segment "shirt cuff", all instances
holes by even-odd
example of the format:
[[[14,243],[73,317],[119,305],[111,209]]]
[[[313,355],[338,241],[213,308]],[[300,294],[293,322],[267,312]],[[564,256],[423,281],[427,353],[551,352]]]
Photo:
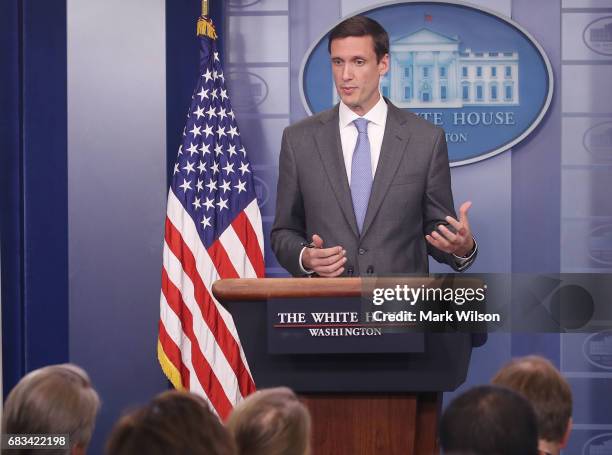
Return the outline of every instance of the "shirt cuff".
[[[474,258],[478,248],[477,242],[476,242],[475,238],[473,238],[474,244],[474,246],[472,250],[468,256],[464,257],[453,254],[453,258],[459,270],[465,269],[472,261]]]
[[[311,275],[315,273],[313,270],[306,270],[303,265],[302,261],[302,257],[304,252],[306,249],[306,247],[303,247],[300,253],[299,258],[299,267],[303,274],[304,273],[306,275]]]

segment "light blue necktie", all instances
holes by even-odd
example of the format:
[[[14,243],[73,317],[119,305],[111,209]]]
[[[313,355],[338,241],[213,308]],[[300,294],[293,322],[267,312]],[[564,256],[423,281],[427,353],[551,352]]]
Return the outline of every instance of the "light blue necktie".
[[[353,206],[359,231],[361,233],[368,205],[372,183],[372,174],[370,145],[367,130],[368,120],[362,118],[358,118],[353,121],[358,131],[358,137],[352,158],[351,179],[350,183]]]

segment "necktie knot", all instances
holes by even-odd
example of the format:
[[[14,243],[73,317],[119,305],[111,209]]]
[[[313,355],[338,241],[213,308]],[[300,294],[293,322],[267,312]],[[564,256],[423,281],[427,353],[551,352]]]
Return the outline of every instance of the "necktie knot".
[[[362,133],[367,134],[367,126],[369,121],[367,119],[363,118],[356,118],[353,123],[360,134]]]

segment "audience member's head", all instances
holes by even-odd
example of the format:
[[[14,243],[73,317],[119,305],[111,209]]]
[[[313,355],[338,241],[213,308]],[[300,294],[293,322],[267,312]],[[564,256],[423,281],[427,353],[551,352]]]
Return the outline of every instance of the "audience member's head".
[[[519,394],[503,387],[491,386],[479,386],[469,390],[452,401],[443,414],[440,425],[440,443],[445,453],[472,453],[476,455],[538,455],[538,445],[536,416],[529,402]]]
[[[307,409],[289,388],[282,387],[259,391],[251,395],[234,409],[227,423],[229,429],[235,439],[239,455],[302,455],[310,453],[310,417]]]
[[[556,368],[547,360],[538,356],[529,356],[512,361],[501,369],[492,380],[494,384],[507,387],[523,395],[532,405],[536,413],[540,443],[540,449],[554,454],[559,452],[566,444],[571,430],[572,398],[570,386]]]
[[[42,452],[46,454],[84,454],[90,441],[100,403],[98,395],[94,389],[86,372],[77,366],[70,364],[48,366],[35,370],[24,376],[8,395],[4,408],[2,426],[2,434],[68,434],[70,443],[70,450],[57,450],[47,449]],[[20,454],[30,453],[29,451],[19,450]],[[40,450],[34,450],[30,452],[39,454]]]
[[[107,443],[106,451],[107,455],[127,455],[136,454],[159,455],[232,455],[236,453],[234,444],[228,432],[201,397],[187,392],[167,391],[157,396],[148,404],[124,415],[115,425]]]

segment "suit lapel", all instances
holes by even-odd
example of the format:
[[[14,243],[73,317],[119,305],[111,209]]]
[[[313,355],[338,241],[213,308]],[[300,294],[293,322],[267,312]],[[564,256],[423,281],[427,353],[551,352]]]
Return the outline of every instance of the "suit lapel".
[[[342,148],[339,131],[339,123],[338,106],[329,114],[321,119],[322,126],[316,134],[315,139],[320,156],[324,166],[325,171],[335,196],[338,201],[346,220],[357,238],[359,235],[353,208],[351,195],[342,152]]]
[[[364,236],[374,220],[396,172],[398,168],[405,149],[408,143],[410,134],[407,131],[406,119],[401,114],[398,108],[387,102],[388,106],[387,118],[381,151],[367,209],[361,236]]]

